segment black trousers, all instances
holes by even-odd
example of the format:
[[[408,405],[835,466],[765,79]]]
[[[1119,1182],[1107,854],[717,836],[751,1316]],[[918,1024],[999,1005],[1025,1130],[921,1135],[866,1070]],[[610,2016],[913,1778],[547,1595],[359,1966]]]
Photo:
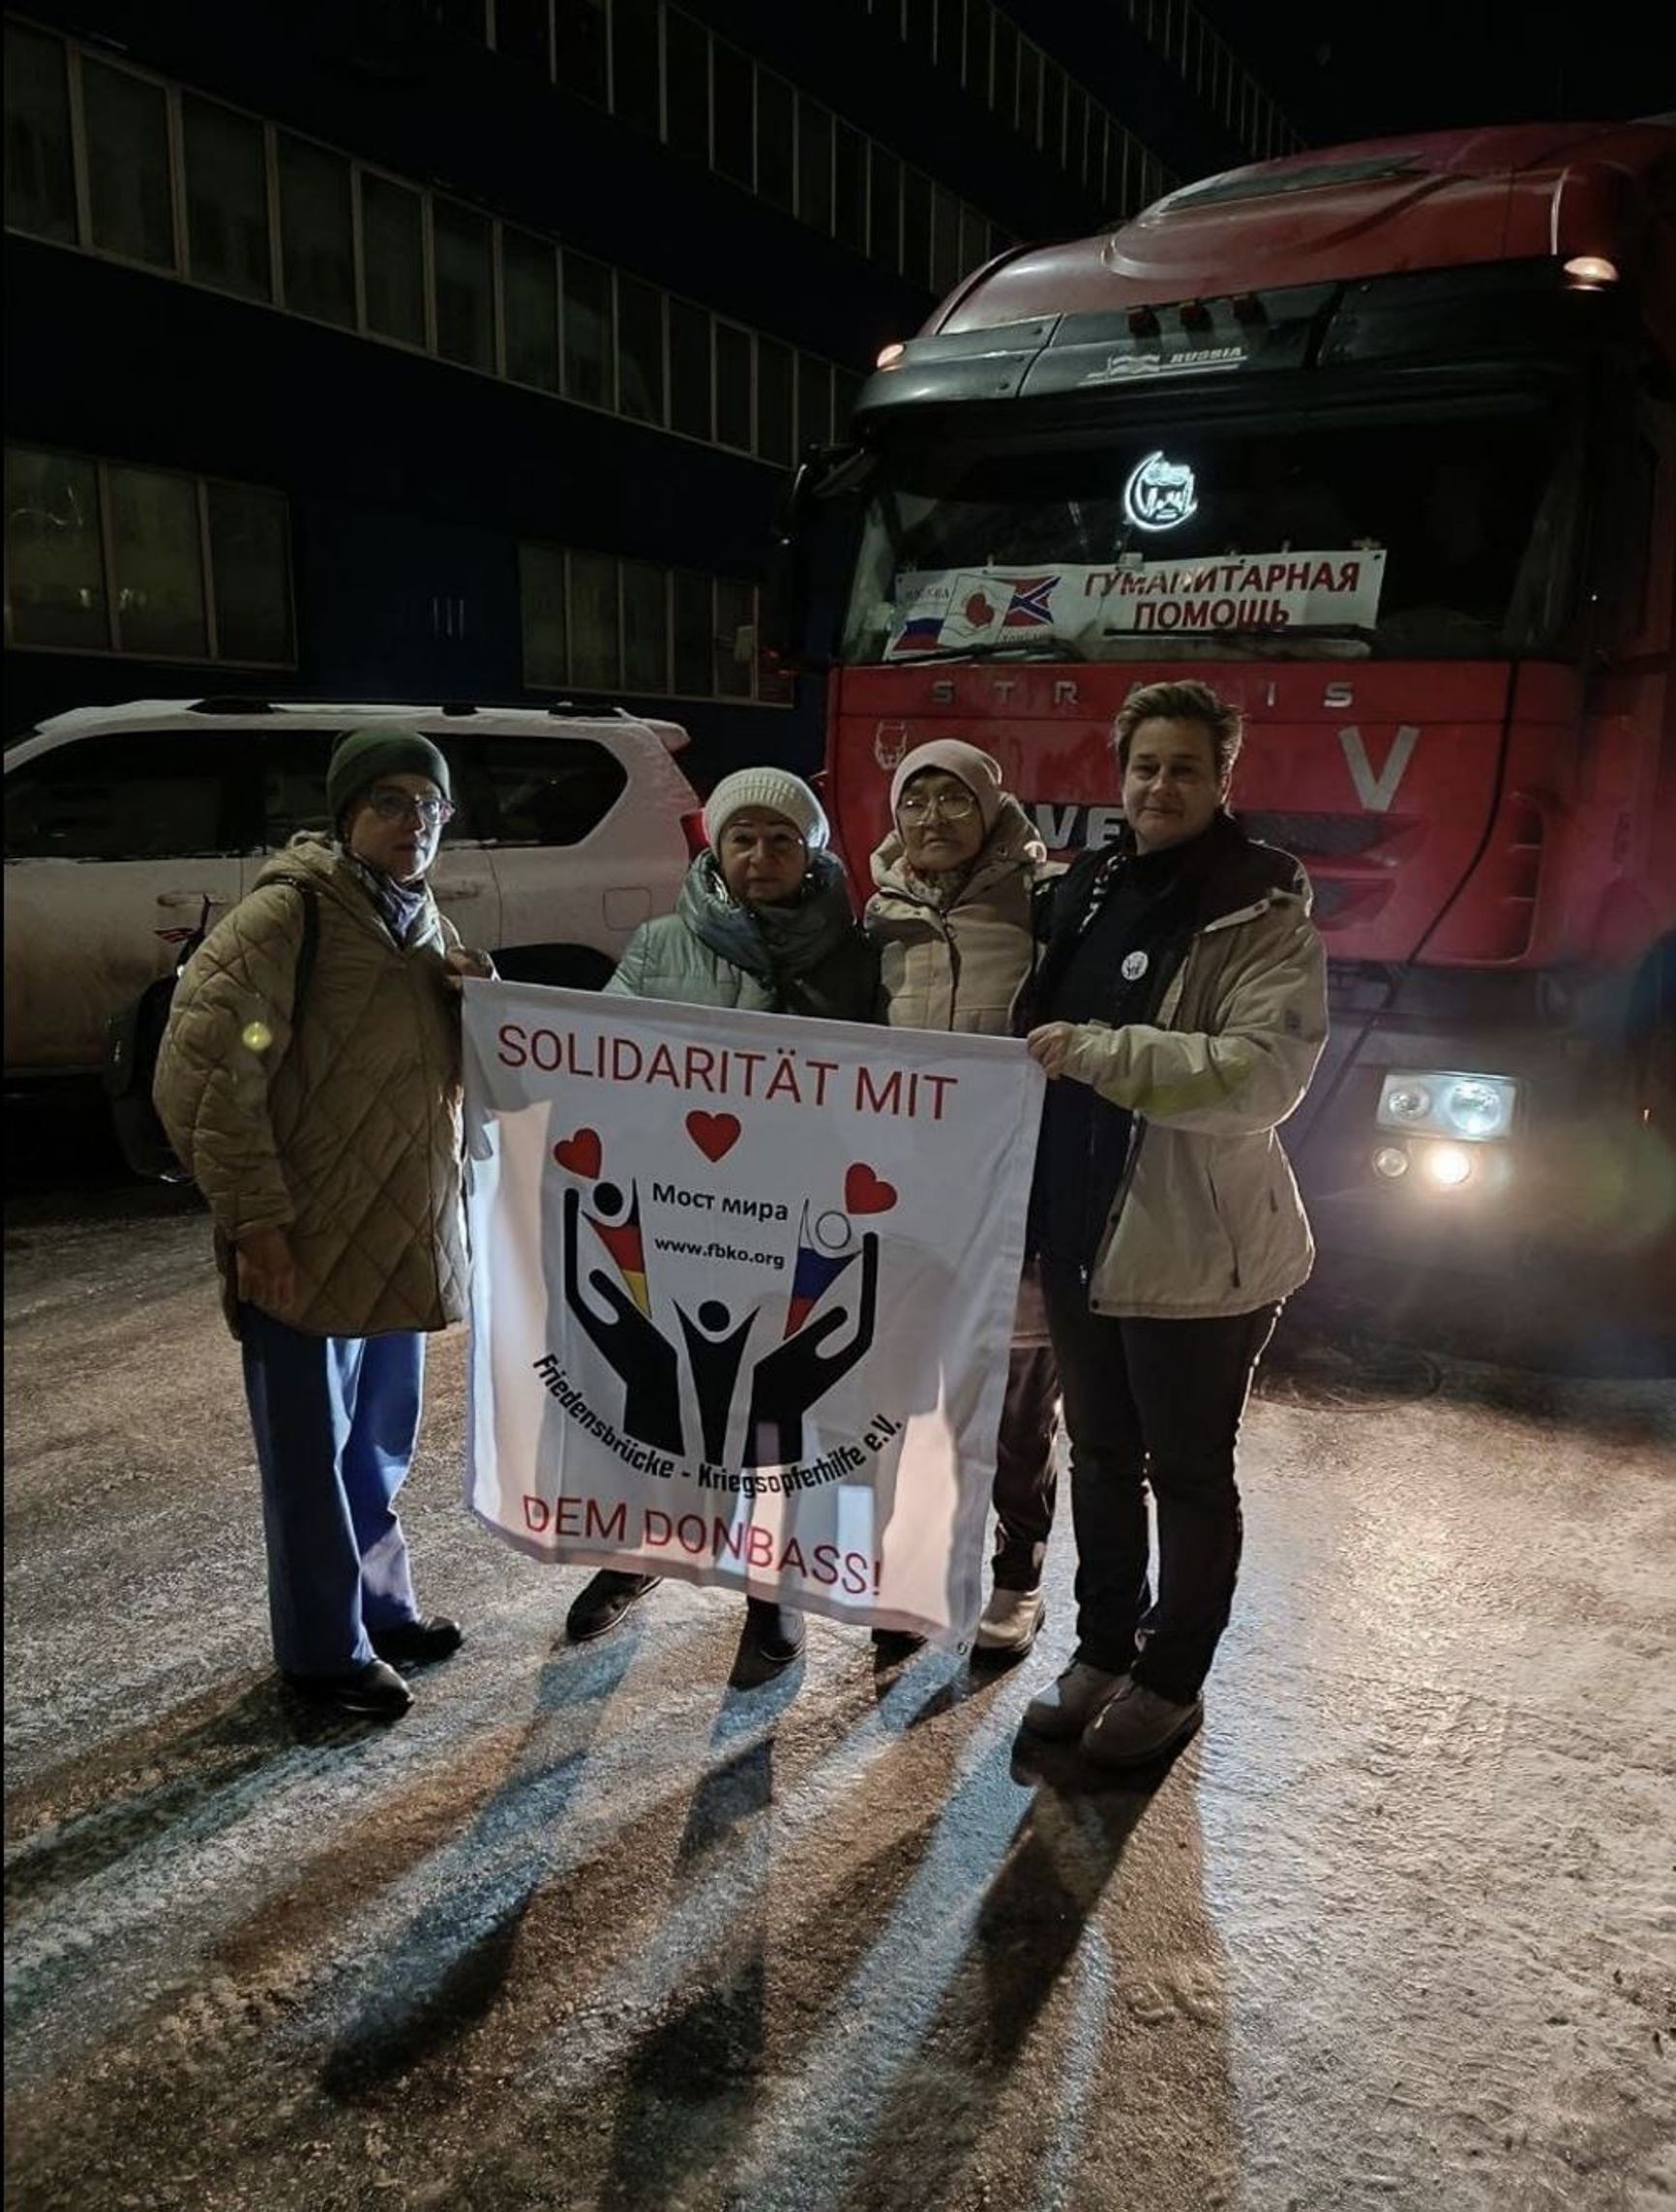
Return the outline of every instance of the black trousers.
[[[1229,1617],[1242,1549],[1242,1520],[1235,1474],[1235,1448],[1254,1371],[1279,1314],[1277,1303],[1233,1317],[1197,1320],[1115,1319],[1090,1313],[1079,1270],[1044,1261],[1042,1275],[1070,1443],[1073,1525],[1077,1543],[1078,1659],[1110,1673],[1133,1668],[1136,1680],[1165,1697],[1186,1703],[1198,1694]],[[1157,1574],[1153,1595],[1147,1500],[1150,1485],[1157,1522]]]
[[[1011,1350],[998,1445],[993,1499],[999,1521],[992,1577],[997,1587],[1031,1591],[1039,1585],[1054,1515],[1057,1481],[1053,1446],[1060,1387],[1053,1351],[1049,1346],[1015,1345]]]

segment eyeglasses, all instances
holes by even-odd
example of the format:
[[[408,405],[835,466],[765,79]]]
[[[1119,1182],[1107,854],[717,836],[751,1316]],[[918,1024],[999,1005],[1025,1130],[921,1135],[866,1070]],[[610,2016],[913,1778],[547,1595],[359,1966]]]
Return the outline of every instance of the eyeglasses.
[[[438,828],[452,818],[456,810],[450,801],[437,796],[418,796],[388,788],[374,789],[370,794],[369,803],[375,814],[385,822],[396,822],[414,817],[427,828]]]
[[[943,820],[957,822],[970,818],[977,810],[977,802],[970,792],[957,792],[931,795],[909,793],[898,802],[897,813],[902,822],[916,823],[929,819],[934,813]]]

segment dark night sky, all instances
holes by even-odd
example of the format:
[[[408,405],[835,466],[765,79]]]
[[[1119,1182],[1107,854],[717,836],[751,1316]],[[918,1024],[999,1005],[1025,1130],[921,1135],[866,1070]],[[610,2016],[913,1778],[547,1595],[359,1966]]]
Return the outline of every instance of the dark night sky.
[[[1344,0],[1200,0],[1208,15],[1312,143],[1486,123],[1623,118],[1676,111],[1676,13],[1665,0],[1406,0],[1370,5]]]

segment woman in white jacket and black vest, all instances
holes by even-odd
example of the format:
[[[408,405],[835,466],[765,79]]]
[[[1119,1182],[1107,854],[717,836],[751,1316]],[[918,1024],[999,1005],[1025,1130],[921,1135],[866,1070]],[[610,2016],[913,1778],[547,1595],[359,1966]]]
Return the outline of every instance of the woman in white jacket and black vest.
[[[1292,856],[1247,838],[1224,807],[1242,733],[1239,713],[1203,683],[1157,683],[1131,693],[1114,727],[1126,826],[1114,849],[1085,855],[1057,885],[1033,990],[1029,1049],[1050,1077],[1032,1205],[1031,1248],[1039,1258],[1071,1449],[1072,1506],[1078,1551],[1078,1645],[1072,1664],[1027,1711],[1027,1724],[1045,1736],[1079,1738],[1092,1760],[1118,1767],[1145,1762],[1185,1740],[1202,1718],[1201,1689],[1230,1611],[1242,1537],[1234,1450],[1253,1373],[1285,1299],[1306,1279],[1314,1255],[1306,1219],[1275,1130],[1304,1096],[1327,1037],[1325,960],[1303,872]],[[1152,1488],[1159,1549],[1153,1585],[1146,1497]]]

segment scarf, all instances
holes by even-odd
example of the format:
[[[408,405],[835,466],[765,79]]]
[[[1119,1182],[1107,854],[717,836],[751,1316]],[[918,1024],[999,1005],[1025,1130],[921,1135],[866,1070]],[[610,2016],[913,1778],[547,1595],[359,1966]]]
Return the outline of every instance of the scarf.
[[[404,949],[420,933],[428,918],[432,896],[423,881],[410,886],[400,883],[387,874],[369,865],[344,848],[339,847],[349,869],[365,892],[398,946]]]

